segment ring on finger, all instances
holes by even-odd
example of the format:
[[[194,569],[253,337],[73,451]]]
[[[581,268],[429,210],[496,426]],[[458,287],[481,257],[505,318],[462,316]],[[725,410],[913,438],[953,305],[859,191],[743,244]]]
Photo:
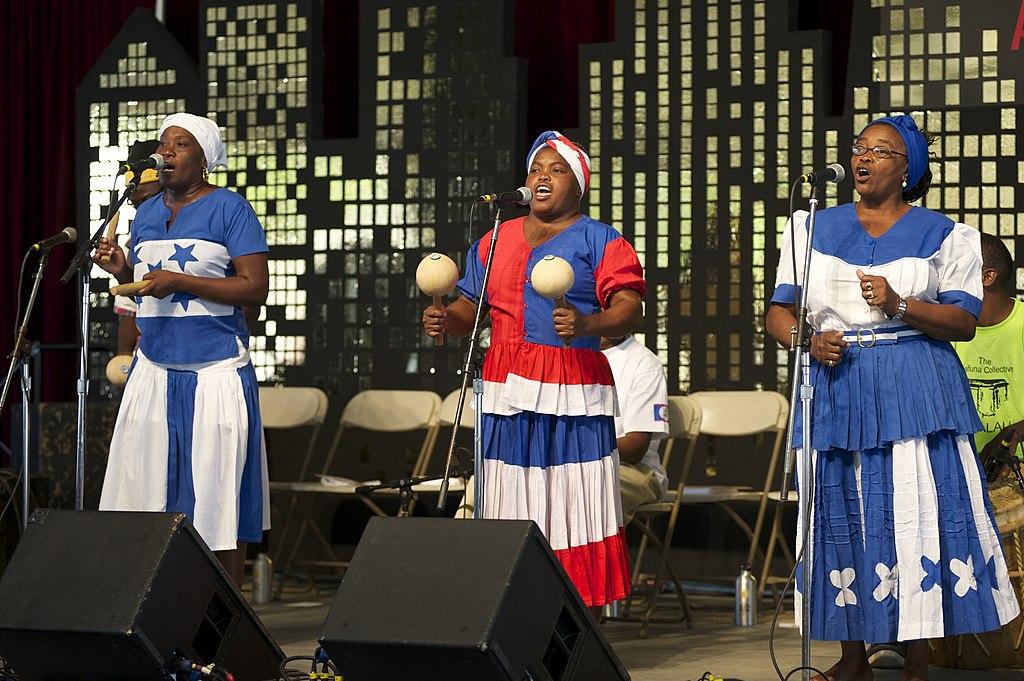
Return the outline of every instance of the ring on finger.
[[[871,291],[869,291],[866,297],[869,300],[873,300],[874,298],[875,297],[873,292]]]
[[[866,290],[870,291],[873,290],[873,282],[871,281],[867,281],[865,285]]]

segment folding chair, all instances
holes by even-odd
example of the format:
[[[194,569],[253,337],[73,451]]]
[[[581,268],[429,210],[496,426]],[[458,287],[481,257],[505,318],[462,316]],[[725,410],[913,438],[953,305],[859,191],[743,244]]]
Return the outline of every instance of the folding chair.
[[[632,580],[634,587],[638,584],[644,555],[650,541],[658,551],[658,566],[654,574],[652,592],[646,596],[647,602],[638,636],[645,639],[666,572],[673,585],[682,613],[682,618],[672,621],[685,621],[688,628],[692,628],[691,612],[681,580],[675,572],[668,560],[668,555],[677,522],[686,482],[700,431],[701,409],[697,402],[685,396],[668,396],[669,430],[662,456],[662,467],[668,472],[675,443],[679,439],[687,439],[679,480],[675,488],[670,490],[657,502],[640,506],[636,509],[632,524],[639,528],[643,534],[634,565]],[[668,515],[667,525],[664,532],[660,537],[651,526],[655,517]],[[632,602],[631,598],[626,605],[624,614],[628,619]]]
[[[441,438],[441,433],[446,429],[456,427],[455,420],[460,390],[456,389],[447,395],[442,402],[438,415],[438,426],[436,440],[441,445],[440,456],[447,457],[450,433],[447,437]],[[456,517],[469,518],[473,515],[472,499],[468,497],[470,488],[470,478],[453,479],[450,483],[449,492],[463,491],[464,495],[459,507],[456,512]],[[474,396],[472,390],[467,390],[463,411],[458,425],[458,429],[472,432],[475,427],[475,412],[473,408],[473,402]],[[429,460],[423,467],[424,473],[429,468]],[[473,462],[468,462],[471,467]]]
[[[435,392],[410,390],[366,390],[355,395],[346,405],[329,451],[320,472],[324,476],[330,472],[344,434],[349,427],[382,433],[392,433],[424,431],[424,437],[412,473],[417,476],[428,460],[430,447],[436,438],[437,422],[436,416],[442,400]],[[296,536],[292,542],[288,555],[281,567],[281,580],[278,585],[275,598],[279,598],[287,575],[299,551],[308,528],[330,559],[326,561],[303,561],[309,565],[346,566],[345,562],[339,560],[331,544],[312,518],[311,509],[321,494],[342,495],[357,498],[377,515],[387,515],[369,495],[355,493],[358,485],[326,485],[319,481],[304,480],[299,482],[271,484],[271,490],[286,491],[295,494],[303,517]],[[281,544],[282,552],[288,544],[287,525],[282,533]]]
[[[774,432],[774,441],[763,486],[761,492],[722,486],[690,487],[684,495],[683,503],[713,503],[724,511],[751,540],[746,561],[753,568],[760,549],[760,540],[769,500],[769,494],[774,482],[780,452],[783,447],[789,405],[785,397],[776,392],[752,390],[748,391],[705,391],[689,395],[700,406],[702,415],[700,434],[712,437],[739,437]],[[757,501],[759,505],[753,530],[728,502]],[[762,580],[770,569],[770,564],[766,562],[762,570]],[[786,546],[781,547],[792,562],[792,555]]]

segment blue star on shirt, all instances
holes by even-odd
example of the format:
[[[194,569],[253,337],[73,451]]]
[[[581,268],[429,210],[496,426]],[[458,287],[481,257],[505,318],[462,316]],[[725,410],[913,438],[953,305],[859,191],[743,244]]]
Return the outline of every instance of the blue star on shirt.
[[[162,261],[155,264],[151,264],[147,263],[148,270],[151,272],[155,270],[162,270]]]
[[[182,305],[183,310],[187,311],[190,302],[198,298],[198,296],[180,291],[175,293],[174,293],[171,299],[171,303],[178,303]]]
[[[941,571],[939,564],[932,561],[928,556],[924,555],[921,558],[921,565],[925,575],[921,582],[921,592],[927,592],[940,583]]]
[[[129,265],[133,267],[137,264],[142,262],[139,256],[141,245],[129,248]]]
[[[174,244],[174,254],[166,259],[178,262],[180,271],[184,272],[185,266],[188,262],[197,262],[200,260],[192,254],[195,244],[193,244],[185,248],[181,247],[177,244]]]

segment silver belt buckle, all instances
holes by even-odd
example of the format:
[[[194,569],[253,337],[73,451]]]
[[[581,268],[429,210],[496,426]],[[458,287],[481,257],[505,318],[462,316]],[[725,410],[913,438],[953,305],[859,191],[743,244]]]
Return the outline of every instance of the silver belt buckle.
[[[873,347],[876,343],[876,331],[872,328],[867,329],[857,329],[856,339],[857,345],[863,348],[868,348]],[[862,338],[862,334],[865,330],[870,333],[870,342],[865,342]]]

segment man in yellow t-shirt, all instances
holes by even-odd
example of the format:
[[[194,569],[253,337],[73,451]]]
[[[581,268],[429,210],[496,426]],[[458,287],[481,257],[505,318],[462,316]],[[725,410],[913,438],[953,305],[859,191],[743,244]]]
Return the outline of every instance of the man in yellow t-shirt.
[[[975,338],[970,341],[953,343],[966,371],[977,409],[985,429],[975,435],[976,446],[983,460],[1003,442],[1010,442],[1010,451],[1017,451],[1017,443],[1024,439],[1024,304],[1015,297],[1015,267],[1011,256],[1003,241],[992,235],[982,233],[981,240],[983,261],[982,278],[984,289],[983,303]]]

